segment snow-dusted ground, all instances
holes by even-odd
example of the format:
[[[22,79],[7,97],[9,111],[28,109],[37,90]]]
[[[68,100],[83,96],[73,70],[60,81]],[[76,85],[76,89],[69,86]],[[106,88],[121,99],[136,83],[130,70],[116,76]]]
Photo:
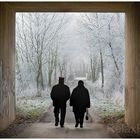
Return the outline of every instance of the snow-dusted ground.
[[[27,118],[34,118],[38,117],[50,106],[51,102],[50,97],[45,97],[45,96],[43,97],[17,97],[16,103],[16,107],[17,115],[23,116]]]
[[[104,117],[105,117],[111,114],[114,115],[119,114],[124,112],[124,105],[123,96],[118,92],[115,93],[113,98],[108,98],[104,97],[104,93],[103,92],[99,87],[99,83],[97,83],[93,84],[93,83],[89,81],[85,81],[85,86],[89,91],[91,103],[91,105],[94,109],[94,113],[95,111],[99,116]],[[35,116],[44,112],[49,107],[52,102],[50,96],[50,89],[48,90],[43,91],[42,96],[43,97],[28,96],[22,97],[21,96],[17,97],[16,105],[17,107],[17,114],[28,116],[32,116],[31,115]],[[72,93],[73,88],[77,87],[78,81],[73,81],[68,83],[66,83],[70,86],[70,90]],[[25,92],[29,93],[28,91]]]
[[[109,115],[119,115],[124,113],[124,98],[122,94],[118,92],[115,92],[113,97],[111,98],[107,98],[105,97],[103,91],[98,87],[99,83],[97,83],[93,84],[92,82],[88,81],[86,81],[85,85],[88,89],[90,94],[91,103],[91,106],[95,107],[94,108],[96,113],[101,117],[107,117]]]

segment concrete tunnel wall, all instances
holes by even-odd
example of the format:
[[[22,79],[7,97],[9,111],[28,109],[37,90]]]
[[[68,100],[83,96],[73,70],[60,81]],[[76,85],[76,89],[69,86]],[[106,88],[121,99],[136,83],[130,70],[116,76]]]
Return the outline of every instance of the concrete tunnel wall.
[[[0,130],[1,130],[7,127],[15,118],[15,77],[15,62],[14,64],[15,58],[15,48],[14,41],[15,25],[13,17],[14,17],[13,13],[9,9],[4,3],[0,3]]]
[[[140,13],[139,11],[140,7],[140,3],[132,3],[128,12],[126,12],[126,23],[125,27],[126,31],[125,36],[125,119],[126,123],[133,127],[139,127],[140,125]]]
[[[135,2],[127,3],[100,3],[78,4],[80,3],[75,4],[70,3],[70,5],[65,3],[50,4],[26,3],[20,4],[22,3],[8,3],[0,2],[0,131],[7,127],[15,118],[15,12],[18,11],[63,11],[63,8],[65,9],[64,11],[82,11],[99,12],[97,11],[104,12],[114,12],[121,11],[126,13],[126,19],[125,30],[126,28],[125,37],[125,120],[128,125],[133,127],[139,125],[140,125],[140,61],[140,13],[139,11],[140,7],[140,3],[133,3]]]

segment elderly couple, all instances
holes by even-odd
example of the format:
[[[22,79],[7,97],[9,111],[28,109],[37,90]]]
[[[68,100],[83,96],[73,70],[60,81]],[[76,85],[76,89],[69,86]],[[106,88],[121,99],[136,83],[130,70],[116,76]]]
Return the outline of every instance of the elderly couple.
[[[60,114],[60,126],[63,127],[64,127],[65,116],[66,112],[66,103],[70,98],[70,106],[72,106],[75,117],[76,122],[75,127],[79,127],[78,126],[80,123],[80,128],[83,128],[83,122],[85,113],[87,108],[90,108],[90,99],[88,90],[84,86],[84,82],[82,80],[78,81],[78,86],[75,88],[74,89],[71,95],[70,96],[70,91],[68,86],[64,84],[64,79],[63,77],[59,77],[59,83],[57,85],[53,86],[51,93],[51,98],[53,101],[54,110],[55,120],[55,126],[58,126],[59,120],[59,112]]]

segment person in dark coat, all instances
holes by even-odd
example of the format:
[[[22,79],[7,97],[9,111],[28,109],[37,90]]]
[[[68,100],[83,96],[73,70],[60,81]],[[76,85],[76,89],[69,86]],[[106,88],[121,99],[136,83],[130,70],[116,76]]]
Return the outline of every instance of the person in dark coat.
[[[70,91],[68,86],[64,84],[64,79],[63,77],[59,77],[59,83],[57,85],[53,86],[51,93],[51,98],[53,101],[54,110],[55,120],[55,126],[58,126],[59,120],[59,111],[61,115],[60,124],[61,127],[64,127],[65,116],[66,112],[66,103],[67,101],[70,97]]]
[[[80,122],[80,126],[81,128],[83,127],[84,115],[86,111],[87,108],[90,108],[90,99],[88,89],[84,87],[84,83],[81,79],[79,82],[78,80],[78,86],[75,88],[74,89],[70,98],[70,106],[74,107],[73,108],[73,110],[75,117],[76,122],[75,127],[79,127],[78,126]]]

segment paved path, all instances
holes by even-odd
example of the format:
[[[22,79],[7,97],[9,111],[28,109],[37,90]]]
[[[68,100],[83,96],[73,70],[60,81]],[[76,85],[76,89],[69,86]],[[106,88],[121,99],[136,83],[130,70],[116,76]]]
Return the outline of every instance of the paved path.
[[[65,126],[64,128],[60,128],[60,126],[56,127],[54,125],[54,120],[53,107],[51,104],[50,106],[47,110],[41,117],[38,121],[39,122],[34,123],[29,127],[27,128],[17,136],[15,137],[20,138],[118,138],[119,136],[113,133],[113,130],[105,125],[101,123],[100,119],[96,113],[93,102],[91,102],[91,107],[89,110],[89,119],[87,122],[84,118],[84,127],[82,128],[76,128],[74,127],[75,123],[74,115],[73,114],[72,109],[69,105],[69,103],[67,104],[67,108],[65,122]],[[75,85],[74,83],[73,85]],[[72,88],[73,90],[73,87]]]
[[[53,108],[53,106],[51,105],[43,115],[40,119],[39,122],[50,123],[50,122],[54,122],[55,117],[54,119]],[[75,123],[75,120],[74,115],[72,111],[72,108],[71,107],[67,105],[67,108],[65,120],[66,123]],[[93,121],[90,115],[89,116],[89,120],[88,121],[84,120],[88,123],[91,123]]]
[[[53,109],[52,104],[47,111],[48,112],[45,112],[38,122],[34,123],[29,127],[27,128],[17,136],[15,137],[18,138],[115,138],[119,137],[117,135],[113,133],[112,129],[103,124],[101,124],[93,109],[93,107],[89,110],[90,114],[89,120],[84,122],[84,128],[76,128],[74,127],[75,123],[74,117],[72,112],[71,107],[68,106],[67,109],[65,128],[60,128],[60,126],[56,127],[54,126],[54,122]],[[90,117],[93,116],[95,117]]]
[[[26,129],[15,138],[117,138],[118,136],[113,133],[111,129],[102,124],[97,123],[89,123],[84,125],[84,128],[75,128],[73,123],[67,123],[65,124],[65,128],[55,127],[53,123],[35,123],[30,127],[29,127]]]

